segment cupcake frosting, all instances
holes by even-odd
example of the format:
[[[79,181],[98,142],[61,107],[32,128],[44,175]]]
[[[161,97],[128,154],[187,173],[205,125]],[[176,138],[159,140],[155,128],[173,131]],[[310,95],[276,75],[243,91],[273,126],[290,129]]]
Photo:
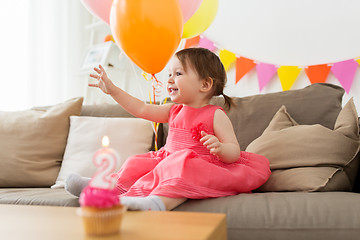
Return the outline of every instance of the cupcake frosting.
[[[100,208],[107,208],[115,206],[119,204],[120,202],[119,197],[115,190],[116,189],[111,190],[105,189],[96,188],[88,186],[89,187],[84,188],[80,196],[79,202],[81,206],[93,207]]]

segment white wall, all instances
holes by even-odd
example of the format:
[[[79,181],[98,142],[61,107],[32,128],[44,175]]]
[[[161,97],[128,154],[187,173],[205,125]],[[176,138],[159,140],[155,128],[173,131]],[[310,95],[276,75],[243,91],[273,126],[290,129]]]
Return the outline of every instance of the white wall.
[[[78,76],[80,62],[87,46],[89,37],[84,27],[91,21],[91,16],[78,0],[19,0],[17,1],[2,1],[0,9],[0,27],[1,31],[0,46],[1,57],[0,62],[2,69],[0,93],[0,111],[13,111],[27,109],[34,106],[55,104],[83,94],[84,82]]]
[[[290,65],[303,67],[311,65],[331,63],[360,57],[360,33],[357,29],[360,23],[358,15],[360,8],[360,1],[356,0],[343,1],[339,0],[305,0],[299,1],[277,0],[266,1],[262,0],[220,0],[218,13],[212,25],[204,32],[204,36],[213,41],[218,47],[233,52],[238,56],[243,56],[255,60],[276,65]],[[228,72],[228,87],[226,91],[231,96],[245,96],[259,93],[255,67],[235,85],[235,73],[234,68]],[[352,87],[349,93],[344,95],[344,103],[353,96],[359,113],[360,111],[360,102],[358,96],[360,92],[360,68],[356,73]],[[260,93],[283,91],[278,77],[276,74],[271,82]],[[311,84],[303,69],[291,89],[298,89]],[[341,85],[334,75],[330,72],[326,82]]]
[[[360,22],[358,15],[360,8],[360,1],[354,0],[343,1],[339,0],[305,0],[299,1],[277,0],[266,1],[262,0],[219,0],[219,6],[218,13],[213,23],[203,35],[214,42],[220,48],[234,52],[238,56],[244,56],[255,60],[278,65],[294,65],[303,67],[310,65],[329,63],[360,57],[360,31],[356,30]],[[244,96],[283,91],[277,74],[260,93],[255,68],[242,78],[239,83],[235,84],[235,71],[233,67],[228,72],[228,84],[225,92],[231,96]],[[360,68],[356,73],[352,87],[349,94],[345,93],[343,103],[347,102],[353,96],[359,113],[360,109],[359,95],[360,91]],[[138,93],[139,83],[143,85],[143,89],[152,88],[141,76],[129,80],[131,86],[130,93],[141,98]],[[298,89],[311,84],[303,69],[291,89]],[[341,84],[330,71],[327,82],[339,85]],[[166,83],[167,67],[161,73],[157,74],[158,78]],[[143,100],[149,100],[146,92]],[[135,66],[137,73],[142,72]],[[133,70],[129,69],[133,75]]]

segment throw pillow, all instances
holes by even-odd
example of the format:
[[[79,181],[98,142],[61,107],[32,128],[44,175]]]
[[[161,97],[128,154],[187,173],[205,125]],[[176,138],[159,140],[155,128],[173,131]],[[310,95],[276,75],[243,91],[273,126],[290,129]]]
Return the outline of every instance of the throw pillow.
[[[335,123],[334,131],[318,124],[312,125],[300,125],[290,116],[284,105],[279,109],[262,135],[251,143],[246,150],[247,151],[263,155],[269,159],[272,173],[269,179],[263,186],[259,188],[259,191],[308,191],[351,191],[353,182],[350,180],[358,169],[351,170],[346,167],[352,162],[359,150],[359,129],[357,113],[352,98],[344,107],[339,114]]]
[[[110,147],[117,151],[120,157],[120,162],[117,171],[129,156],[145,153],[149,151],[152,145],[153,135],[152,122],[138,118],[112,118],[75,116],[70,118],[70,128],[69,135],[61,168],[55,184],[51,188],[60,188],[64,187],[65,180],[70,173],[76,173],[85,177],[92,177],[97,170],[93,163],[93,154],[102,147],[102,140],[103,136],[108,136],[110,141]]]
[[[74,115],[79,115],[82,107],[83,98],[75,98],[61,104],[55,105],[44,110],[30,110],[11,112],[0,112],[0,144],[1,148],[0,155],[0,187],[48,187],[54,184],[59,171],[65,148],[70,124],[69,116]]]

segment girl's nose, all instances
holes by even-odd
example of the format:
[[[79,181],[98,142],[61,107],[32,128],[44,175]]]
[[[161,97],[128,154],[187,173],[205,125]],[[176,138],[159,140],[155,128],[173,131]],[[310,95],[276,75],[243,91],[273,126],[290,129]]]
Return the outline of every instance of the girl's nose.
[[[173,77],[171,76],[170,75],[167,82],[170,83],[174,83]]]

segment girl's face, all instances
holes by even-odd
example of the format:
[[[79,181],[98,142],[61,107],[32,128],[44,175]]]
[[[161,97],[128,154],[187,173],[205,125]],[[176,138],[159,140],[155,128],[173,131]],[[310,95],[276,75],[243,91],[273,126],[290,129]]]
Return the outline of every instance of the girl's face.
[[[196,102],[197,98],[199,95],[201,87],[201,80],[197,73],[189,63],[187,65],[187,69],[186,71],[181,63],[177,57],[174,57],[170,65],[169,72],[169,77],[167,87],[168,92],[170,97],[173,102],[180,103],[187,105],[191,105]]]

